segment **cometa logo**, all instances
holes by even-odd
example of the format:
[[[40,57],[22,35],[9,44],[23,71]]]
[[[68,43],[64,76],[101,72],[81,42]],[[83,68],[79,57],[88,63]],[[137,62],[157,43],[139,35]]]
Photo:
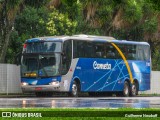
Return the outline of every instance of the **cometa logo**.
[[[95,60],[93,63],[93,68],[96,69],[111,69],[111,64],[105,63],[107,64],[103,64],[97,63]]]

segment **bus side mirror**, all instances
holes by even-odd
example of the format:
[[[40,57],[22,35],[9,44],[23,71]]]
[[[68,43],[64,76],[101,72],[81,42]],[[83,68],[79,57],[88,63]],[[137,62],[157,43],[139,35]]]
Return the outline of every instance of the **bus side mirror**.
[[[22,53],[18,53],[15,58],[15,63],[17,66],[21,64],[21,59]]]

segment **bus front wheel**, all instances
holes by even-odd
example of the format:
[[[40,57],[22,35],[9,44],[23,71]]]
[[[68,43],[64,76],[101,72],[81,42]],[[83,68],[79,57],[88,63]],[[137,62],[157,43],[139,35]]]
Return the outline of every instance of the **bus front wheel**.
[[[72,85],[71,92],[70,91],[69,96],[76,97],[78,97],[79,93],[80,90],[79,85],[75,80]]]

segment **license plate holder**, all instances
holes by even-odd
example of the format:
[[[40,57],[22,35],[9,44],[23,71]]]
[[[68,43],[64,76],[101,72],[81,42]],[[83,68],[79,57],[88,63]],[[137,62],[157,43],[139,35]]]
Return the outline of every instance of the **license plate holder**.
[[[42,87],[36,87],[35,90],[38,91],[42,90]]]

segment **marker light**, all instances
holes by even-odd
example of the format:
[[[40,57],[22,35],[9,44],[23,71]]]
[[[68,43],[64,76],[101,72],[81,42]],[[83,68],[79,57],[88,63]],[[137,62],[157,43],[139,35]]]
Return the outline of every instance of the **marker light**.
[[[24,44],[23,47],[25,50],[27,48],[27,44]]]
[[[35,73],[31,73],[30,76],[32,77],[36,77],[38,75]]]
[[[24,44],[23,47],[23,52],[26,52],[27,44]]]

